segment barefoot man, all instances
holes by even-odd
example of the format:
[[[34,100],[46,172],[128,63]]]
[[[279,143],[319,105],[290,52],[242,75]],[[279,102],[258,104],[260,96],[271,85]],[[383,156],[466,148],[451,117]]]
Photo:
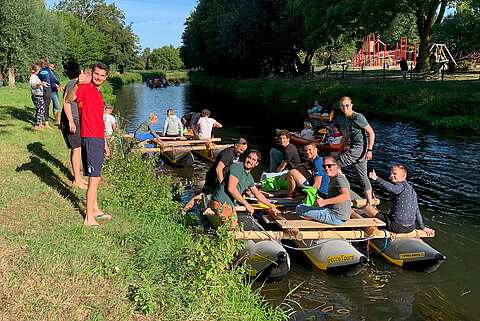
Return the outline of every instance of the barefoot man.
[[[99,225],[98,220],[103,219],[111,219],[110,215],[104,213],[99,209],[97,197],[97,192],[101,176],[101,171],[104,158],[104,154],[108,155],[109,151],[108,146],[105,142],[103,117],[104,103],[103,97],[99,90],[99,86],[103,83],[107,76],[108,69],[106,65],[102,63],[96,63],[92,69],[92,78],[90,83],[83,84],[79,84],[76,95],[77,102],[81,118],[80,134],[81,138],[82,161],[84,169],[84,175],[89,177],[87,193],[87,207],[84,225],[94,227]]]

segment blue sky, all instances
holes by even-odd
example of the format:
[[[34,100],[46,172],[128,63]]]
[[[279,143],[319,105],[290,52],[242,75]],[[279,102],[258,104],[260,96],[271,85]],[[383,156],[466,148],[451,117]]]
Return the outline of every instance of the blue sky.
[[[122,10],[125,14],[127,23],[132,23],[134,32],[139,36],[141,48],[158,48],[166,45],[172,45],[176,47],[181,46],[181,36],[183,32],[185,20],[190,14],[196,5],[197,0],[114,0],[116,1],[107,0],[108,3],[115,2],[116,6]],[[47,5],[50,6],[59,1],[54,0],[46,0]]]

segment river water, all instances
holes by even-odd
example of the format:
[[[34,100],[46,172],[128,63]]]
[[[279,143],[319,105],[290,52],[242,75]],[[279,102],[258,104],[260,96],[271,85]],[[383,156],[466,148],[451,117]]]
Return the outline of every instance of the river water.
[[[478,300],[480,293],[480,227],[480,152],[480,139],[448,135],[417,127],[410,123],[385,121],[368,118],[377,135],[373,159],[369,164],[369,168],[374,168],[380,177],[387,178],[391,163],[400,162],[409,168],[409,180],[416,188],[425,223],[436,230],[436,238],[426,240],[432,246],[448,257],[435,273],[404,271],[373,255],[369,264],[354,275],[334,275],[313,270],[300,255],[293,255],[291,271],[286,279],[278,283],[265,284],[260,290],[273,305],[286,304],[296,310],[303,310],[305,320],[341,320],[480,320],[480,307]],[[173,108],[180,117],[185,111],[199,111],[204,108],[211,110],[213,117],[225,127],[214,131],[215,137],[221,137],[223,142],[228,143],[239,137],[244,137],[264,154],[263,169],[267,163],[267,157],[275,128],[286,128],[299,131],[305,112],[305,106],[296,106],[295,102],[265,105],[255,105],[201,90],[188,85],[152,90],[141,84],[134,84],[123,88],[119,93],[114,112],[122,119],[127,130],[132,131],[154,110],[159,116],[158,130],[162,128],[167,108]],[[210,164],[195,160],[194,168],[168,171],[187,184],[185,199],[189,197],[202,185],[205,173]],[[254,174],[258,178],[262,168],[258,168]]]

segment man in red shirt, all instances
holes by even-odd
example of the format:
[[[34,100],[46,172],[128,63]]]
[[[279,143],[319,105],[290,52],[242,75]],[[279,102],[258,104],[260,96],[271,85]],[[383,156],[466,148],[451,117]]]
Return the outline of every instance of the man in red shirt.
[[[87,207],[84,225],[94,227],[99,226],[97,219],[111,219],[111,216],[102,212],[98,207],[97,192],[101,176],[101,171],[104,158],[104,153],[108,155],[109,153],[108,147],[105,143],[103,114],[104,108],[104,102],[103,97],[99,90],[99,87],[107,77],[108,67],[102,63],[97,63],[92,68],[92,79],[90,83],[82,84],[79,85],[76,93],[76,98],[78,105],[81,118],[80,134],[81,138],[82,155],[82,159],[84,170],[84,175],[89,177],[87,193]]]

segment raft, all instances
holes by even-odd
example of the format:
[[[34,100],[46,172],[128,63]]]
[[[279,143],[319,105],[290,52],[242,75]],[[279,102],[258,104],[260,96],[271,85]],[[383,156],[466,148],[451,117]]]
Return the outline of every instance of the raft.
[[[218,145],[214,143],[213,143],[209,145],[208,144],[206,149],[192,151],[195,155],[200,157],[205,160],[211,162],[215,162],[215,160],[219,153],[221,152],[232,145]]]
[[[394,239],[386,238],[384,239],[375,239],[369,240],[369,247],[379,254],[389,262],[402,268],[408,270],[412,270],[430,272],[434,272],[442,263],[446,258],[446,256],[439,252],[422,240],[417,238],[406,238]]]
[[[319,152],[328,153],[334,152],[338,152],[340,148],[340,144],[328,144],[324,142],[322,138],[319,138],[314,140],[310,140],[299,136],[295,133],[291,131],[290,143],[298,147],[302,147],[307,145],[311,143],[315,143]],[[281,129],[276,129],[277,135],[280,130]]]

